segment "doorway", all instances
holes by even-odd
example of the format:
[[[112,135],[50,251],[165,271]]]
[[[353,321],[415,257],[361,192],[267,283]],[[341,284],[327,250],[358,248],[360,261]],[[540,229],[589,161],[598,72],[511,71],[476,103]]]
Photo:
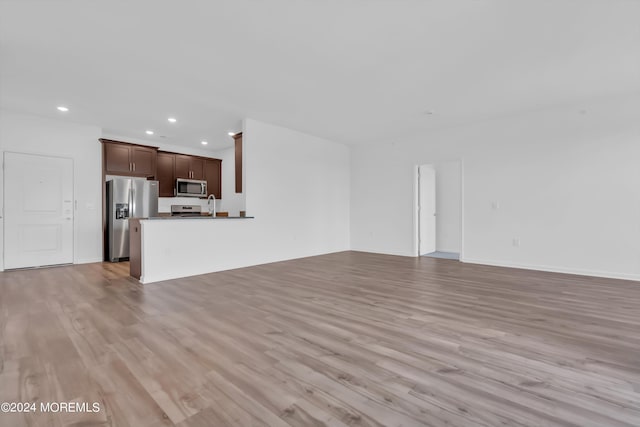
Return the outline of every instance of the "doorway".
[[[18,153],[4,152],[4,269],[10,269],[68,264],[73,262],[73,221],[74,217],[73,194],[73,159]]]
[[[421,256],[459,260],[462,253],[462,175],[462,160],[455,160],[417,166],[416,181],[416,255]]]
[[[419,255],[426,255],[436,251],[436,173],[433,165],[420,165],[418,168],[418,203],[419,223],[418,227],[419,233]]]

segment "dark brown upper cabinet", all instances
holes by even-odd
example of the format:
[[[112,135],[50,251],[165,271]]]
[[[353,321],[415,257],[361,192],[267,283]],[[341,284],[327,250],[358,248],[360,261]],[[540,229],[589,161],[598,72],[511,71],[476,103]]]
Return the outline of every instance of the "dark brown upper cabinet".
[[[204,162],[203,158],[199,157],[179,154],[175,154],[175,178],[181,178],[199,180],[204,180]]]
[[[101,139],[103,150],[103,167],[105,175],[119,175],[149,177],[155,177],[156,173],[157,148],[142,146],[103,139]]]
[[[149,177],[153,177],[156,175],[157,159],[157,149],[153,148],[138,146],[132,146],[130,151],[134,174]]]
[[[242,157],[243,153],[243,143],[242,134],[241,132],[234,135],[233,137],[235,141],[235,193],[242,193],[243,183],[242,177],[243,171],[242,169],[243,167]]]
[[[202,160],[204,160],[204,178],[207,182],[207,190],[208,194],[214,194],[217,199],[221,199],[221,169],[222,171],[221,165],[222,161],[220,159],[206,158]]]
[[[173,153],[158,152],[157,157],[157,173],[156,177],[159,182],[159,197],[173,197],[175,194],[175,163],[176,157]]]
[[[158,151],[158,169],[157,178],[159,182],[159,197],[174,197],[175,180],[178,178],[200,180],[207,180],[207,194],[214,194],[217,199],[221,199],[221,159],[210,158]]]

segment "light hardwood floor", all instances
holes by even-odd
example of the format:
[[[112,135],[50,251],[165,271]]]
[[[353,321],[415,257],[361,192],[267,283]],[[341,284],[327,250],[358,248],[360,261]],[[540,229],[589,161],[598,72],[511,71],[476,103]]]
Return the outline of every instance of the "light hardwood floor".
[[[151,284],[144,286],[127,277],[128,264],[94,264],[0,273],[0,402],[100,402],[98,413],[0,413],[0,426],[46,425],[181,426],[414,426],[640,426],[640,283],[464,264],[452,260],[399,257],[347,252]]]

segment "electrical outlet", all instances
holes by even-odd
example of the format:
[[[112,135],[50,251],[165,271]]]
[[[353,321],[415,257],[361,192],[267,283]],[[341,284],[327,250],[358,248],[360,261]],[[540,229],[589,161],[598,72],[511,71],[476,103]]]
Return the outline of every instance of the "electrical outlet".
[[[491,206],[493,210],[498,210],[500,206],[499,201],[492,201]]]
[[[518,238],[514,238],[513,237],[512,244],[515,247],[519,247],[520,245],[520,239]]]

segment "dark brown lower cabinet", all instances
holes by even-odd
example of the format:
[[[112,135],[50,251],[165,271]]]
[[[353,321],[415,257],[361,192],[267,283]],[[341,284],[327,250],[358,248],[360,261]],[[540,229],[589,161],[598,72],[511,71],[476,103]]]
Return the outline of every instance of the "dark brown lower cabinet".
[[[129,246],[130,276],[140,280],[141,274],[141,228],[140,219],[135,218],[133,219],[129,219]]]

